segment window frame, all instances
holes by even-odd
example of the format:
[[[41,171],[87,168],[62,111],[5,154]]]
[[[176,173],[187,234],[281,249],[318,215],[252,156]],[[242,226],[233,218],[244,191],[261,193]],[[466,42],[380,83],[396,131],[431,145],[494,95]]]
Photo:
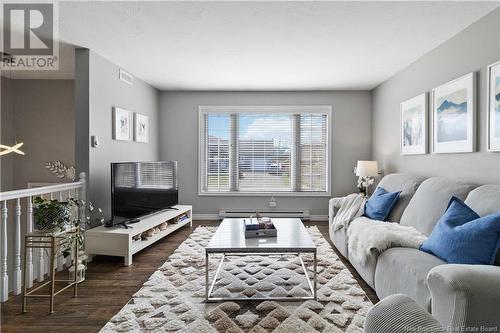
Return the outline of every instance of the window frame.
[[[197,142],[198,146],[198,196],[244,196],[248,197],[255,196],[265,196],[286,197],[290,196],[311,197],[331,197],[331,186],[332,164],[331,160],[332,154],[332,146],[331,142],[332,134],[332,105],[275,105],[271,106],[267,105],[225,105],[221,106],[213,105],[200,105],[198,109],[198,138]],[[232,114],[247,113],[277,114],[281,113],[288,114],[292,113],[299,114],[303,113],[308,114],[327,114],[326,127],[327,131],[326,136],[326,168],[327,172],[326,183],[326,191],[320,191],[239,191],[205,191],[203,184],[204,178],[203,173],[205,169],[205,146],[201,143],[205,143],[205,114],[215,114],[234,113]],[[231,145],[234,144],[234,137],[232,137],[230,142],[230,151],[232,150]],[[295,150],[300,149],[298,145],[291,148]],[[230,168],[234,167],[231,163],[232,158],[230,155]],[[292,166],[295,170],[296,165]],[[232,136],[236,133],[231,133]],[[235,150],[237,153],[237,146]]]

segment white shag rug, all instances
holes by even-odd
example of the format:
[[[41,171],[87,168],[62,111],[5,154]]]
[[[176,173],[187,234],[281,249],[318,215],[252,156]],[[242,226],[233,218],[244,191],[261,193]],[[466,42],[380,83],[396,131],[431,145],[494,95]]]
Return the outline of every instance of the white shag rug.
[[[210,240],[217,227],[198,227],[175,251],[121,310],[102,328],[101,332],[226,332],[231,333],[244,332],[261,333],[274,332],[278,333],[285,332],[301,333],[310,332],[361,332],[367,311],[371,308],[372,304],[351,274],[316,227],[307,228],[318,248],[318,300],[285,302],[267,301],[228,301],[221,303],[204,303],[205,283],[205,260],[204,247]],[[264,297],[301,296],[310,294],[301,264],[295,255],[277,255],[267,256],[227,256],[212,296]],[[209,263],[210,279],[214,276],[220,257],[213,255]],[[312,255],[302,255],[306,265],[312,270]],[[312,271],[308,272],[312,279]]]

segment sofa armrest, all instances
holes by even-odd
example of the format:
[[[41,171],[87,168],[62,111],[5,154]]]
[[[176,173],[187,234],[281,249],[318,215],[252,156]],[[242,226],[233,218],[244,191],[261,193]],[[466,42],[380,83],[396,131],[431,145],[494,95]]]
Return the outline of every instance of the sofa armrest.
[[[435,267],[428,273],[427,282],[431,295],[431,308],[433,316],[444,326],[463,329],[472,328],[484,328],[493,327],[497,329],[500,327],[500,267],[488,265],[470,265],[448,264]]]
[[[329,223],[330,225],[333,223],[333,219],[337,213],[342,204],[343,200],[347,197],[337,197],[335,198],[331,198],[329,201]]]
[[[372,307],[368,313],[365,321],[364,330],[365,333],[390,333],[413,332],[445,332],[444,328],[440,325],[438,321],[430,314],[419,306],[414,300],[405,295],[399,294],[394,294],[385,298]]]

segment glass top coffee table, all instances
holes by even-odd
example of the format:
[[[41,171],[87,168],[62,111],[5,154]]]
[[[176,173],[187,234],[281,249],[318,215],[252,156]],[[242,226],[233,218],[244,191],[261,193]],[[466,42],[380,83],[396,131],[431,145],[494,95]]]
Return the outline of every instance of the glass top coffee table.
[[[206,302],[214,302],[230,300],[250,301],[267,300],[290,301],[313,299],[317,299],[317,249],[308,232],[299,218],[273,218],[272,220],[277,230],[277,237],[255,238],[245,238],[243,218],[226,218],[222,222],[211,239],[205,250],[205,278],[206,282],[205,299]],[[211,296],[214,287],[224,262],[226,256],[245,256],[251,254],[263,255],[286,254],[296,254],[300,260],[307,281],[311,292],[311,296],[291,297],[268,297],[264,298],[244,297],[224,298]],[[211,285],[209,282],[209,258],[210,254],[221,254],[222,256]],[[300,255],[307,253],[313,255],[313,282],[309,277],[306,266]]]

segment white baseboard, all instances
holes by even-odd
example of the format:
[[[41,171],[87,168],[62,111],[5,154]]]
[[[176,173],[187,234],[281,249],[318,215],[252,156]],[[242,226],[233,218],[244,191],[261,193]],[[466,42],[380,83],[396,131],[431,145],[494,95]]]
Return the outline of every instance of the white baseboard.
[[[219,214],[193,214],[193,220],[209,220],[211,221],[220,220]],[[328,215],[311,215],[310,217],[310,221],[318,221],[316,222],[322,221],[327,222],[328,220]]]
[[[220,220],[219,214],[193,214],[192,216],[193,220],[208,220],[212,221],[213,220]]]
[[[310,217],[310,221],[324,222],[328,222],[328,215],[311,215]]]

